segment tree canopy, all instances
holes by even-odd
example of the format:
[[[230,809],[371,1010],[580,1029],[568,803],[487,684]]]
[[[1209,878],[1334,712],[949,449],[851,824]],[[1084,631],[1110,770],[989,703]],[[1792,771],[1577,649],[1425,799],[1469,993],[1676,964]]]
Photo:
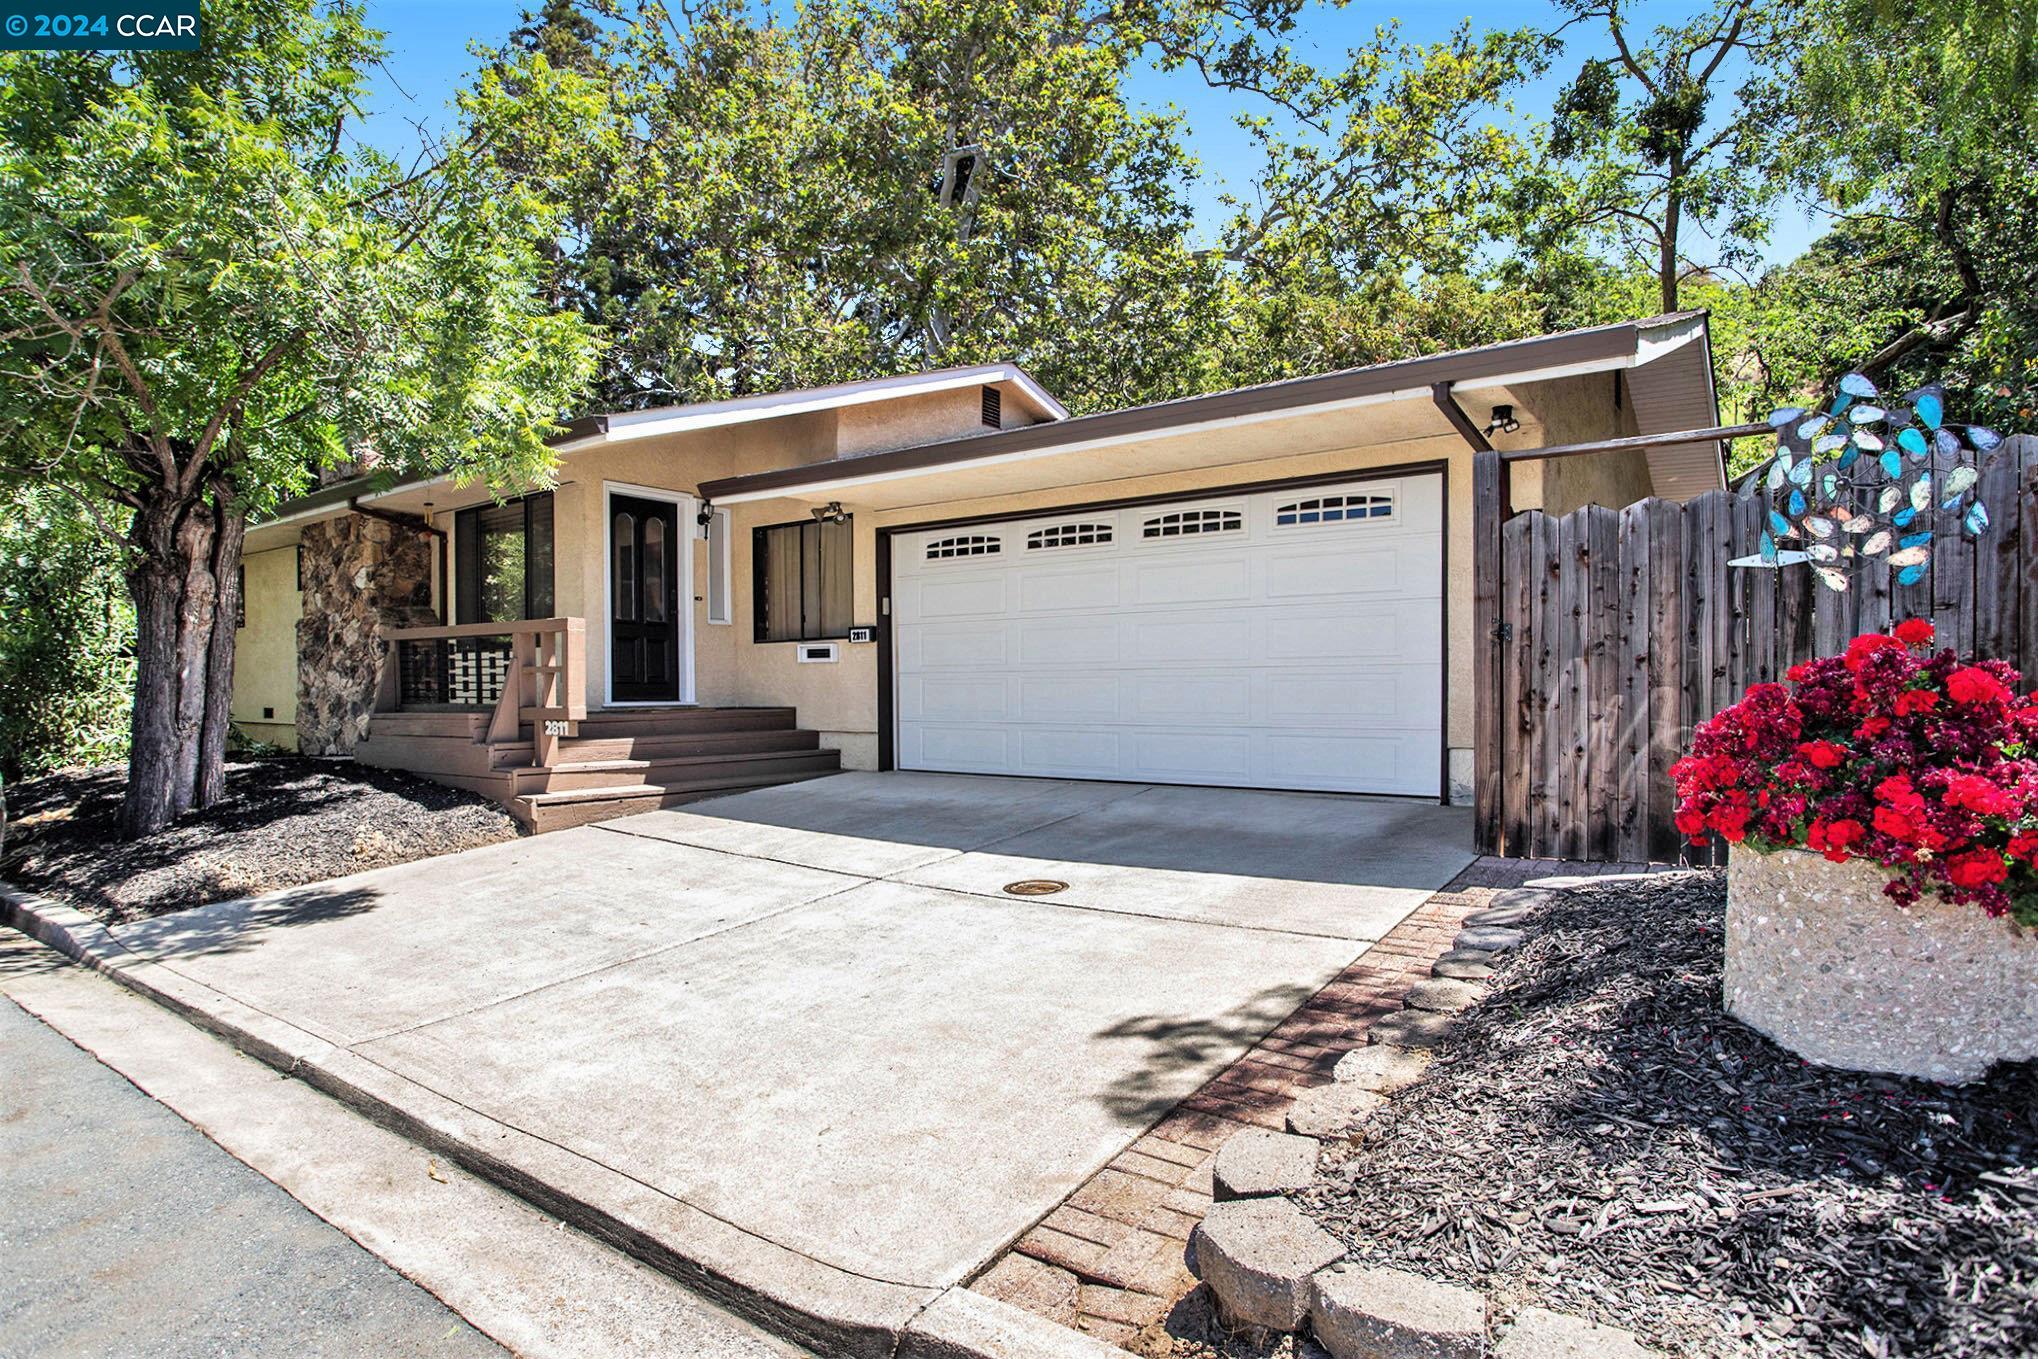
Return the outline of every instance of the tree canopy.
[[[136,610],[138,671],[127,821],[140,831],[216,796],[232,667],[231,595],[244,523],[337,464],[374,462],[512,480],[545,475],[551,463],[544,439],[592,373],[596,350],[582,317],[549,309],[533,287],[550,205],[471,150],[492,135],[478,120],[415,168],[349,147],[348,132],[381,42],[351,3],[211,4],[201,52],[0,52],[0,476],[66,494],[119,549]],[[525,83],[529,102],[550,99],[542,73]]]

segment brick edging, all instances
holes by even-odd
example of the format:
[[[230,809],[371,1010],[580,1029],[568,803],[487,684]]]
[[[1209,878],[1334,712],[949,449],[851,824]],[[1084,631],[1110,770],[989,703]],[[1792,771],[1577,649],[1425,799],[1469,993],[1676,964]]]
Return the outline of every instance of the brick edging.
[[[970,1289],[1127,1348],[1198,1284],[1184,1261],[1188,1240],[1212,1204],[1212,1162],[1226,1139],[1249,1128],[1282,1129],[1288,1109],[1302,1092],[1329,1083],[1339,1057],[1365,1044],[1371,1023],[1402,1008],[1402,998],[1452,943],[1465,917],[1483,908],[1495,893],[1551,869],[1537,862],[1480,859],[1425,901],[1241,1056],[1177,1106],[1023,1236],[970,1284]]]

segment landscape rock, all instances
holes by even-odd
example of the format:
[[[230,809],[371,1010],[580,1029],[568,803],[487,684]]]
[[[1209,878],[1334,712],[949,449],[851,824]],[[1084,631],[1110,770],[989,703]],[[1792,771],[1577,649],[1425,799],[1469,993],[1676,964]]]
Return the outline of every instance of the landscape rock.
[[[1333,1071],[1333,1079],[1337,1082],[1384,1094],[1403,1088],[1417,1081],[1426,1069],[1431,1059],[1427,1053],[1383,1045],[1378,1045],[1352,1050],[1340,1059]]]
[[[1454,941],[1454,948],[1466,948],[1500,952],[1517,947],[1525,936],[1521,929],[1496,926],[1473,926],[1460,931]]]
[[[1484,1299],[1476,1290],[1438,1282],[1404,1271],[1374,1266],[1338,1265],[1317,1274],[1309,1319],[1316,1340],[1337,1359],[1479,1359],[1486,1354]]]
[[[1482,998],[1485,989],[1470,981],[1438,978],[1432,978],[1413,984],[1405,995],[1404,1002],[1410,1009],[1438,1013],[1453,1014],[1469,1008]]]
[[[1314,1292],[1312,1276],[1344,1254],[1339,1243],[1307,1218],[1284,1197],[1239,1200],[1215,1204],[1196,1229],[1192,1245],[1194,1269],[1217,1301],[1219,1313],[1229,1324],[1282,1332],[1295,1332],[1307,1318]]]
[[[1433,1049],[1449,1035],[1451,1024],[1447,1016],[1418,1011],[1403,1011],[1386,1016],[1372,1024],[1368,1032],[1369,1043],[1388,1044],[1405,1049]]]
[[[1558,899],[1561,894],[1559,890],[1540,887],[1520,887],[1499,892],[1489,902],[1487,910],[1512,909],[1530,910],[1549,905]]]
[[[1291,1133],[1307,1138],[1329,1139],[1343,1137],[1386,1103],[1385,1096],[1354,1083],[1335,1082],[1305,1092],[1297,1098],[1287,1114],[1287,1125]]]
[[[1233,1136],[1219,1148],[1213,1164],[1214,1198],[1220,1202],[1273,1195],[1308,1186],[1313,1180],[1321,1145],[1312,1138],[1254,1128]]]
[[[1656,1359],[1655,1352],[1641,1345],[1631,1332],[1536,1307],[1527,1307],[1520,1313],[1513,1327],[1494,1350],[1494,1359]]]
[[[1465,948],[1454,948],[1441,955],[1432,966],[1432,975],[1439,977],[1476,981],[1486,980],[1493,975],[1492,961],[1495,955],[1491,951]]]

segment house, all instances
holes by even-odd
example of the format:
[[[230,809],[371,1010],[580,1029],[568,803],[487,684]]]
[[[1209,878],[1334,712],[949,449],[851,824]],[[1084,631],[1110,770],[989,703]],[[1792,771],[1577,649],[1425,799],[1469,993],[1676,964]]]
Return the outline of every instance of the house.
[[[234,717],[250,736],[421,772],[498,797],[539,829],[839,768],[928,770],[1349,792],[1464,801],[1472,767],[1473,455],[1709,428],[1718,421],[1704,313],[1679,313],[1075,418],[1017,366],[999,364],[578,420],[557,438],[556,484],[500,501],[475,484],[369,475],[320,488],[249,531]],[[1515,508],[1622,505],[1651,494],[1681,501],[1725,484],[1721,444],[1688,440],[1516,465],[1508,496]]]

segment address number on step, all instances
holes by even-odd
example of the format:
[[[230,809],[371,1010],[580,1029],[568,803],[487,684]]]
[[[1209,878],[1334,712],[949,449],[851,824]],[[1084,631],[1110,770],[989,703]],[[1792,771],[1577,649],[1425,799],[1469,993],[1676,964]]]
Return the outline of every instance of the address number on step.
[[[570,735],[570,722],[563,720],[545,720],[544,725],[544,734],[550,737],[564,737]]]

